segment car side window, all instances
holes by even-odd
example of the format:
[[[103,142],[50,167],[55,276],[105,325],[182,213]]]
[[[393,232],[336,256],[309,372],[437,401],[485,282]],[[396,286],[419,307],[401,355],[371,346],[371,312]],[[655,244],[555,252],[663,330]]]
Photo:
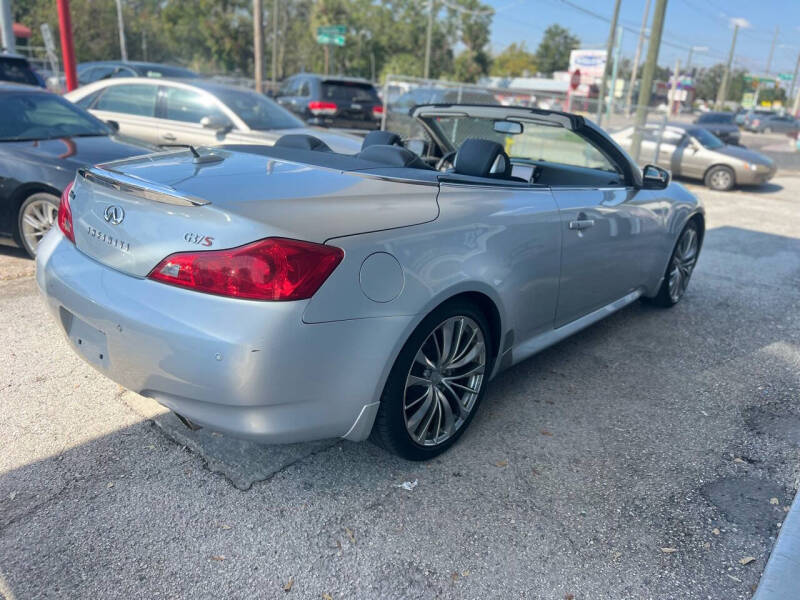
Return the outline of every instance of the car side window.
[[[300,85],[298,91],[296,95],[303,97],[310,97],[310,86],[308,80],[304,80]]]
[[[133,77],[137,75],[133,70],[126,67],[118,67],[111,76],[112,78]]]
[[[95,110],[113,112],[148,117],[155,117],[155,111],[157,92],[157,85],[122,84],[110,86],[104,90],[94,107]]]
[[[216,102],[209,96],[189,89],[168,87],[166,91],[166,119],[199,124],[204,117],[213,117],[220,120],[229,121]]]
[[[91,93],[86,96],[75,102],[76,105],[82,108],[87,109],[91,108],[94,102],[102,92],[104,90],[98,90]]]

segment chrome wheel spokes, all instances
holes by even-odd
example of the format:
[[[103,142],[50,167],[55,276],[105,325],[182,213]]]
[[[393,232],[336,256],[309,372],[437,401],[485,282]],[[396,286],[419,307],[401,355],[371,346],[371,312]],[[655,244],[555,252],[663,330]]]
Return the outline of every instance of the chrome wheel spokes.
[[[450,317],[435,328],[418,350],[406,380],[403,403],[404,418],[408,433],[417,444],[429,446],[438,445],[450,438],[465,422],[473,408],[482,384],[486,367],[486,348],[483,333],[475,320],[465,316]]]
[[[694,228],[690,227],[685,230],[676,247],[672,260],[670,264],[668,285],[670,297],[673,302],[677,302],[686,291],[693,270],[697,260],[699,246],[699,242],[697,232]]]
[[[24,209],[21,219],[21,232],[28,247],[35,251],[43,236],[47,233],[57,220],[58,207],[48,200],[41,199],[30,202]]]

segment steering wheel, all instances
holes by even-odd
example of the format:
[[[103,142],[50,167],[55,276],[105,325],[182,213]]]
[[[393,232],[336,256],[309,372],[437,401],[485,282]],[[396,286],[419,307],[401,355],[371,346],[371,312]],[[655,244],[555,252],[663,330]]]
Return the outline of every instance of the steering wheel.
[[[452,165],[452,161],[453,157],[457,154],[457,150],[453,150],[446,153],[440,158],[435,167],[437,171],[441,171],[445,164],[449,163]]]

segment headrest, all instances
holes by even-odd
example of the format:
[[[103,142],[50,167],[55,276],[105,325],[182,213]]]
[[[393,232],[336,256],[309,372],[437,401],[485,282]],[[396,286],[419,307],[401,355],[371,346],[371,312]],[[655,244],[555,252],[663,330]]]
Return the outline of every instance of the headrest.
[[[305,134],[286,134],[281,137],[275,142],[275,146],[282,147],[293,148],[326,152],[332,152],[331,148],[324,142],[318,138]]]
[[[361,151],[356,157],[368,161],[384,164],[388,166],[427,169],[431,169],[417,154],[403,147],[384,145],[371,145]]]
[[[508,156],[505,152],[502,145],[493,141],[475,138],[468,138],[462,143],[456,155],[454,166],[454,173],[482,177],[509,178],[512,166]]]
[[[370,146],[378,145],[401,146],[401,139],[399,135],[395,133],[387,131],[370,131],[364,138],[361,148],[363,150]]]

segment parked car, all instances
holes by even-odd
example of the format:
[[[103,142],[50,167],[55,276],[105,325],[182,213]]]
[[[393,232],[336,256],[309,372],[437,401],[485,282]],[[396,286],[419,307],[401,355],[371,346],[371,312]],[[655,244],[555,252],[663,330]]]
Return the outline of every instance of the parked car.
[[[745,127],[750,131],[761,133],[779,133],[796,134],[800,129],[800,122],[791,115],[780,115],[773,113],[768,115],[756,116],[746,123]]]
[[[577,115],[532,109],[474,105],[417,107],[412,115],[429,134],[427,151],[417,155],[388,132],[370,132],[357,156],[332,152],[319,138],[285,135],[273,147],[248,145],[168,153],[81,170],[69,192],[63,194],[61,228],[46,236],[37,260],[37,282],[54,317],[76,353],[110,378],[171,408],[189,423],[264,442],[292,442],[332,437],[373,441],[407,458],[421,461],[439,455],[460,437],[476,413],[492,376],[642,297],[666,308],[679,302],[686,291],[704,236],[704,212],[699,200],[656,165],[641,170],[600,128]],[[489,140],[469,137],[472,130],[491,131]]]
[[[738,126],[744,126],[749,111],[744,108],[739,108],[734,114],[734,123]]]
[[[740,146],[727,145],[706,129],[698,126],[678,123],[669,123],[664,129],[660,145],[658,141],[662,125],[657,123],[647,124],[642,138],[640,155],[643,161],[655,160],[658,165],[671,170],[673,175],[702,180],[709,188],[720,191],[728,191],[738,185],[764,184],[774,176],[776,169],[774,162],[767,156]],[[614,139],[625,149],[630,148],[634,127],[629,127],[613,135]],[[658,147],[658,158],[653,156]]]
[[[98,81],[70,92],[64,96],[104,120],[112,120],[119,124],[120,132],[159,145],[191,144],[196,145],[216,145],[229,143],[250,144],[270,144],[286,133],[313,133],[302,121],[267,97],[248,89],[202,80],[183,80],[140,78],[121,78]],[[360,148],[360,140],[351,136],[325,131],[318,134],[334,149],[355,152]]]
[[[275,97],[280,104],[300,117],[311,125],[349,129],[374,130],[380,128],[383,111],[383,105],[373,84],[365,79],[327,76],[303,73],[288,78],[281,86]]]
[[[443,103],[452,104],[463,104],[501,105],[500,101],[491,93],[485,90],[472,88],[441,88],[417,87],[403,94],[392,103],[387,105],[387,128],[397,132],[406,138],[414,138],[424,134],[419,121],[409,115],[414,107],[422,105]]]
[[[744,118],[743,127],[748,130],[750,123],[755,119],[759,119],[773,115],[773,111],[764,109],[750,109],[746,114]]]
[[[43,79],[34,72],[26,58],[19,55],[4,52],[0,52],[0,81],[31,85],[41,87],[45,87]]]
[[[152,149],[136,142],[119,138],[109,126],[62,98],[47,91],[20,84],[0,83],[0,104],[2,111],[0,122],[0,237],[25,249],[31,256],[35,256],[40,240],[56,221],[60,193],[74,178],[78,167],[147,153]]]
[[[726,144],[738,145],[740,141],[740,131],[734,120],[734,114],[727,112],[708,112],[699,116],[695,121],[696,124],[712,133]]]
[[[141,77],[187,79],[195,79],[200,77],[197,73],[189,69],[179,66],[156,63],[133,61],[94,61],[77,65],[77,74],[79,85],[83,85],[104,79],[126,77]]]

